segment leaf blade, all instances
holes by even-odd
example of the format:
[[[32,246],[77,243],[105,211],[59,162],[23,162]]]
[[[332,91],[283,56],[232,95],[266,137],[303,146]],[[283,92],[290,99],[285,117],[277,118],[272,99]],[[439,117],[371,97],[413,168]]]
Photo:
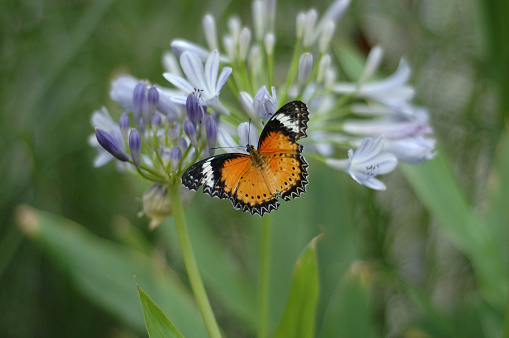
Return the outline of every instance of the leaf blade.
[[[158,337],[183,338],[183,336],[177,328],[155,302],[138,286],[138,293],[145,321],[145,323],[149,337]]]
[[[317,304],[319,291],[318,272],[316,252],[316,244],[321,235],[317,235],[307,246],[301,254],[296,262],[293,275],[287,302],[286,307],[275,333],[274,337],[313,337],[315,324],[315,315]]]

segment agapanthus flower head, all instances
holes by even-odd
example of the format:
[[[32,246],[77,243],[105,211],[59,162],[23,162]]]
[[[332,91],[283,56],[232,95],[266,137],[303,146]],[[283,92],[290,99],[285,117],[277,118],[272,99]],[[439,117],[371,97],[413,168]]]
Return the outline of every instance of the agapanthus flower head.
[[[221,147],[219,151],[234,152],[246,152],[246,145],[258,146],[258,132],[276,112],[278,107],[293,99],[305,101],[311,113],[307,131],[309,137],[303,141],[306,151],[311,151],[331,167],[347,172],[357,182],[372,189],[385,190],[385,186],[377,177],[393,170],[399,161],[416,163],[433,158],[435,141],[431,136],[432,130],[427,109],[412,104],[415,90],[409,83],[411,72],[409,64],[403,58],[394,74],[379,80],[373,80],[382,62],[383,49],[376,45],[368,55],[364,69],[356,82],[337,82],[336,60],[330,50],[339,21],[349,6],[351,0],[335,0],[322,15],[315,9],[299,12],[296,18],[296,37],[293,54],[289,63],[279,59],[277,44],[279,39],[275,26],[276,1],[270,0],[254,0],[252,6],[251,27],[244,25],[239,17],[233,16],[227,20],[227,31],[223,34],[217,30],[216,19],[210,14],[205,14],[202,21],[206,47],[184,39],[176,39],[171,42],[171,51],[164,54],[163,63],[166,71],[163,75],[175,88],[169,89],[126,75],[121,76],[112,82],[111,98],[122,106],[122,113],[117,124],[106,110],[94,113],[92,120],[97,134],[89,142],[100,151],[94,163],[97,167],[116,157],[127,170],[163,186],[176,183],[183,170],[205,156],[212,155],[218,142]],[[226,102],[221,92],[230,88],[238,100]],[[164,202],[164,189],[152,188],[151,195]],[[346,157],[345,147],[351,147],[347,158],[338,158],[341,153]],[[277,77],[284,73],[285,67],[288,71],[285,78]],[[226,81],[232,81],[230,86],[225,87]],[[279,72],[273,71],[277,63]]]

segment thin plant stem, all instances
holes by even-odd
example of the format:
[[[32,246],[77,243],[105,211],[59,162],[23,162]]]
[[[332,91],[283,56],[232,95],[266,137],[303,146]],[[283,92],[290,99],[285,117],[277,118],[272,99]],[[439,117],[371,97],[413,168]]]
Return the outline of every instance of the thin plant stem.
[[[262,219],[262,227],[260,251],[260,272],[259,279],[258,302],[258,321],[259,325],[258,334],[258,338],[266,338],[268,333],[267,332],[269,289],[269,266],[270,234],[270,221],[271,219],[270,214],[266,214]]]
[[[184,262],[193,293],[199,309],[210,337],[217,338],[221,337],[220,331],[213,312],[200,275],[188,233],[184,212],[180,196],[179,184],[173,184],[168,186],[169,195],[171,202],[175,224]]]

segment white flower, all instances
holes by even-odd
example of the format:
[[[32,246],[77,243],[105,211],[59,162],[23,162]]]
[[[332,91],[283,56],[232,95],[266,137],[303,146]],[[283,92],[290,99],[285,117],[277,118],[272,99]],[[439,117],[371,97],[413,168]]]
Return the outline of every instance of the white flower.
[[[408,104],[413,97],[415,92],[412,86],[406,84],[410,78],[411,70],[406,61],[401,59],[399,66],[395,73],[388,77],[379,81],[365,83],[368,79],[367,77],[373,74],[375,70],[374,66],[379,64],[376,54],[374,57],[368,57],[368,63],[361,78],[362,82],[356,84],[340,82],[335,84],[332,89],[337,93],[344,94],[352,94],[359,98],[370,99],[389,106],[399,106]],[[378,54],[381,52],[377,49],[374,49],[374,53]]]
[[[436,140],[422,137],[410,137],[396,140],[386,140],[383,150],[385,152],[389,152],[395,155],[401,161],[413,164],[419,163],[433,158],[436,156],[436,152],[434,151]]]
[[[350,4],[351,0],[336,0],[331,4],[318,23],[317,25],[318,13],[313,9],[305,13],[299,13],[297,20],[297,37],[303,36],[304,38],[303,44],[308,47],[317,41],[327,26],[330,26],[330,21],[334,22],[338,20],[343,16]]]
[[[200,103],[203,105],[209,106],[216,111],[228,114],[227,110],[220,102],[218,98],[220,91],[226,82],[232,71],[231,67],[224,67],[218,78],[219,64],[219,53],[215,49],[208,57],[204,69],[201,59],[196,53],[187,51],[182,53],[180,57],[180,63],[183,71],[187,78],[187,80],[177,75],[170,73],[164,73],[163,75],[166,79],[185,93],[185,95],[176,95],[170,98],[174,102],[182,105],[186,105],[187,96],[191,93],[199,91]]]
[[[275,87],[271,87],[272,95],[271,97],[266,87],[262,86],[258,91],[254,98],[253,102],[253,106],[256,113],[260,118],[266,121],[272,117],[275,113],[277,108],[277,100],[276,91]]]
[[[240,123],[237,130],[239,138],[239,143],[235,142],[231,135],[222,127],[218,129],[218,142],[223,149],[227,152],[232,153],[243,153],[247,154],[246,149],[247,145],[253,145],[256,150],[258,146],[259,137],[258,132],[255,126],[248,122],[244,122]]]
[[[427,110],[423,108],[406,105],[398,109],[385,108],[375,109],[371,109],[367,106],[360,105],[356,107],[356,113],[362,112],[361,115],[375,115],[382,116],[378,118],[358,120],[350,119],[346,121],[343,126],[344,131],[354,135],[365,136],[384,136],[389,139],[420,136],[433,132],[428,123],[429,117]]]
[[[133,98],[134,90],[140,80],[133,76],[129,75],[121,75],[112,81],[111,85],[110,94],[111,99],[119,104],[128,112],[134,111]],[[170,113],[172,117],[178,117],[180,113],[175,105],[170,101],[170,96],[178,93],[177,91],[164,88],[156,87],[159,94],[159,97],[157,105],[157,109],[167,117]]]
[[[385,190],[385,185],[379,180],[375,178],[378,175],[389,173],[397,166],[397,158],[392,153],[382,153],[384,142],[384,137],[378,137],[375,139],[369,137],[362,141],[361,146],[354,152],[351,148],[348,153],[350,159],[346,160],[327,159],[326,164],[333,168],[346,171],[349,173],[352,178],[360,184],[376,190]]]

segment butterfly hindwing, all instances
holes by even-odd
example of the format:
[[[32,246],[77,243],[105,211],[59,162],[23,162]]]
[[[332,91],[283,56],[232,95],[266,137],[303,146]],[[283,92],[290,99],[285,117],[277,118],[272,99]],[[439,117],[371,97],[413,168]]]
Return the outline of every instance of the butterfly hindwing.
[[[226,162],[236,160],[240,164],[244,163],[248,164],[250,158],[244,154],[235,154],[227,153],[211,157],[198,162],[194,164],[186,170],[182,177],[182,184],[188,188],[195,191],[203,184],[203,192],[208,194],[213,197],[218,197],[222,199],[229,198],[229,189],[225,185],[223,177],[223,172]]]

